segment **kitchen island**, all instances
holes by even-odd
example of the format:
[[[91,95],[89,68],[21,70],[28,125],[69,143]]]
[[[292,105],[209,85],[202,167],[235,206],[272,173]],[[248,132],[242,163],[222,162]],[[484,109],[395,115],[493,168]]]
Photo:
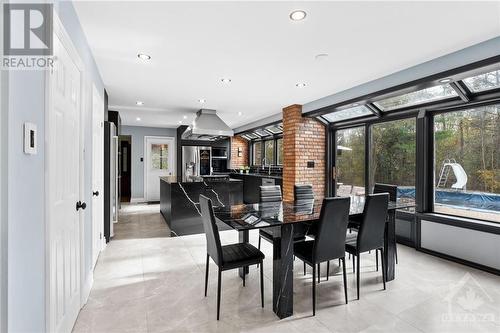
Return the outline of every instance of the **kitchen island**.
[[[213,177],[207,177],[198,181],[186,182],[178,182],[176,177],[160,177],[160,209],[163,217],[170,228],[173,235],[179,236],[184,235],[204,233],[199,204],[199,195],[203,194],[211,199],[214,207],[229,206],[243,203],[243,181],[238,179]],[[230,228],[225,225],[220,225],[218,230],[227,230]]]

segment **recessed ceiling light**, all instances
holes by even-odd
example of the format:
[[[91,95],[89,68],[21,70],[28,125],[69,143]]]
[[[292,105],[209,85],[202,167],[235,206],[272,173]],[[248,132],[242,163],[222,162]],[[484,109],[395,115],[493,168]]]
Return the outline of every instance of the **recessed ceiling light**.
[[[187,116],[185,115],[184,114],[183,119],[187,119]]]
[[[221,81],[222,82],[226,84],[230,83],[231,81],[231,79],[229,78],[222,78]]]
[[[296,87],[301,88],[306,86],[306,84],[304,83],[296,83]]]
[[[136,101],[136,105],[139,106],[143,106],[144,104],[144,102],[140,101]]]
[[[358,103],[354,103],[350,106],[355,107],[359,106],[359,104]]]
[[[142,118],[138,117],[137,116],[136,121],[141,121],[141,119]]]
[[[319,61],[323,61],[327,60],[329,55],[326,53],[320,53],[322,54],[317,54],[315,57],[316,60]]]
[[[142,60],[150,60],[151,58],[151,56],[143,53],[140,53],[136,56]]]
[[[305,11],[301,10],[294,10],[296,11],[292,11],[289,16],[291,20],[295,21],[299,21],[304,19],[306,16],[307,15]]]
[[[242,116],[242,112],[238,112],[238,116]]]
[[[201,104],[203,104],[207,101],[204,99],[199,99],[198,102]]]
[[[182,121],[180,120],[177,122],[180,124],[182,124]]]
[[[452,79],[450,78],[445,78],[438,81],[441,83],[448,83],[452,81]]]

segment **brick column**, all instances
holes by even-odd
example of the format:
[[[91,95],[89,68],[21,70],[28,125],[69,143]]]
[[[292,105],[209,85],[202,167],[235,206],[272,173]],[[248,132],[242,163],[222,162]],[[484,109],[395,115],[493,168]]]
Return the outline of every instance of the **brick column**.
[[[312,184],[316,200],[323,200],[325,191],[325,168],[326,164],[325,157],[325,145],[326,131],[325,126],[315,119],[311,118],[302,117],[302,106],[294,104],[283,109],[283,138],[284,150],[283,173],[283,192],[284,200],[294,200],[294,184]],[[314,163],[314,166],[308,167],[308,162]]]
[[[231,137],[231,163],[230,168],[237,169],[245,166],[249,166],[249,148],[248,143],[244,138],[237,136]],[[238,148],[240,148],[242,153],[240,157],[238,157]]]

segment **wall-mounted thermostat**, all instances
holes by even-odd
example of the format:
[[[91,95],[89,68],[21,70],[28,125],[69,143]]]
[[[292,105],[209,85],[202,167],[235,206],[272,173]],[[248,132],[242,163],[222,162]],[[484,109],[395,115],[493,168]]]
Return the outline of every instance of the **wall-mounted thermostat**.
[[[24,153],[32,155],[37,154],[37,127],[35,124],[31,123],[25,123],[24,126]]]

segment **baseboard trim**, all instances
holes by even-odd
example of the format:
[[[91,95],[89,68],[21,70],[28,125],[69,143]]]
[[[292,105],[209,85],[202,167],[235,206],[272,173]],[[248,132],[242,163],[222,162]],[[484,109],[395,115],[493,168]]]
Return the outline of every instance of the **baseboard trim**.
[[[143,203],[147,202],[145,198],[131,198],[130,201],[130,203]]]

